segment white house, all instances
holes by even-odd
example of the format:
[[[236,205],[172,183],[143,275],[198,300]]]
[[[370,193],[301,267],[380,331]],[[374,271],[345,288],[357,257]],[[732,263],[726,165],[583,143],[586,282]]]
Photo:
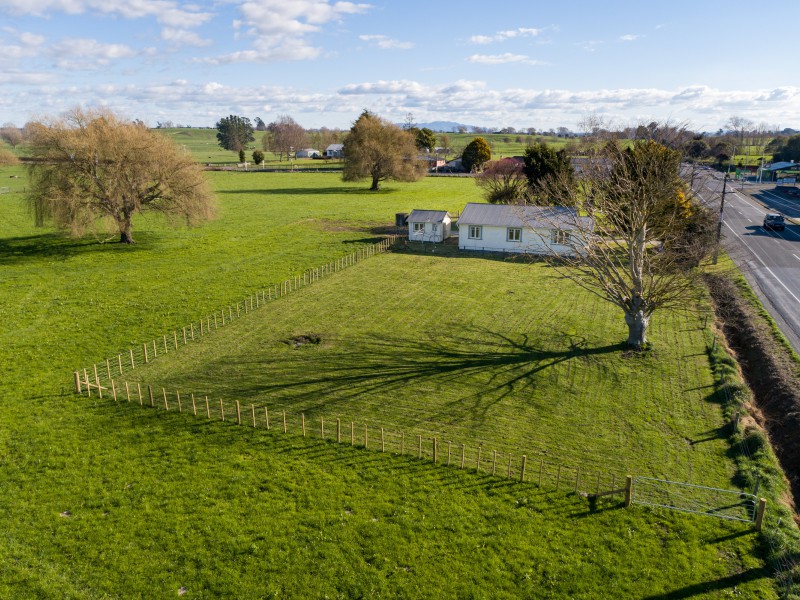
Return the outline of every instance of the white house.
[[[343,155],[343,144],[330,144],[326,149],[325,153],[325,157],[330,158],[341,158]]]
[[[447,211],[427,210],[414,209],[407,218],[409,241],[436,242],[441,242],[451,236],[451,216]]]
[[[578,217],[573,209],[558,207],[519,206],[515,205],[468,203],[458,220],[459,236],[459,249],[517,253],[546,254],[553,252],[566,255],[575,254],[575,247],[568,242],[582,229],[587,230],[592,228],[592,220],[587,217]]]
[[[307,149],[298,150],[296,153],[296,158],[315,158],[321,156],[321,151],[311,148],[305,148]]]

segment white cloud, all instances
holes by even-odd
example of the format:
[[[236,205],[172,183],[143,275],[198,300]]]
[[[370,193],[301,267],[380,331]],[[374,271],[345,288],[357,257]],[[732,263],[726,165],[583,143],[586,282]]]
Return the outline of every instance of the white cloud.
[[[307,39],[308,35],[321,31],[323,25],[341,20],[344,15],[364,13],[372,7],[368,4],[345,2],[336,2],[332,4],[327,0],[247,0],[238,7],[243,19],[237,19],[233,24],[234,28],[242,32],[236,37],[248,37],[253,39],[254,50],[231,53],[220,57],[206,60],[214,65],[237,62],[264,62],[280,60],[304,60],[317,58],[322,52],[321,48],[313,46]]]
[[[545,64],[544,62],[535,60],[525,55],[514,54],[510,53],[503,53],[505,54],[493,55],[486,55],[476,54],[469,56],[466,60],[473,63],[493,65],[515,63],[533,65],[541,65]]]
[[[98,68],[109,65],[112,61],[124,58],[129,58],[139,55],[137,51],[128,46],[121,44],[104,44],[92,39],[66,38],[56,43],[49,49],[49,53],[54,57],[55,63],[59,68],[73,70]]]
[[[587,40],[579,44],[582,48],[588,52],[595,52],[597,48],[605,43],[605,42],[597,40]]]
[[[524,37],[538,37],[545,29],[529,28],[518,28],[513,30],[508,30],[496,32],[494,35],[475,35],[470,38],[470,41],[474,43],[483,45],[498,42],[502,42],[510,39]]]
[[[185,29],[178,28],[164,27],[161,33],[161,39],[169,43],[180,46],[192,46],[199,47],[211,45],[212,41],[201,37],[196,33]]]
[[[419,92],[423,90],[423,86],[417,82],[402,80],[385,81],[381,80],[373,83],[349,84],[339,90],[338,94],[349,95],[376,94],[380,95],[389,94],[406,94],[410,92]]]
[[[641,38],[645,37],[644,35],[634,34],[626,34],[619,37],[620,42],[621,41],[634,41]]]
[[[376,34],[370,35],[360,35],[359,39],[370,43],[381,49],[409,49],[414,47],[414,44],[410,42],[401,42],[388,37],[388,36]]]

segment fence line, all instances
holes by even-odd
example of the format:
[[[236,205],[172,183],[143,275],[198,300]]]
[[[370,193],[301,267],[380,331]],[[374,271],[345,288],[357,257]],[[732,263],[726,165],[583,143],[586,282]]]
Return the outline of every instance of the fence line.
[[[258,290],[241,300],[206,315],[184,326],[138,346],[128,349],[91,366],[76,371],[76,390],[80,391],[78,380],[78,374],[89,369],[94,376],[94,386],[104,383],[106,387],[96,387],[97,393],[102,393],[114,378],[124,378],[129,371],[155,360],[160,355],[176,351],[190,342],[197,341],[223,326],[292,292],[300,289],[371,257],[388,251],[400,236],[391,234],[379,242],[359,249],[352,253],[319,266],[307,269],[300,274]]]
[[[113,379],[106,385],[86,369],[75,373],[76,393],[109,398],[116,402],[126,402],[166,412],[190,413],[193,418],[233,422],[237,425],[274,432],[288,433],[400,456],[407,456],[482,475],[534,484],[541,488],[578,493],[595,498],[612,495],[625,496],[625,477],[615,473],[549,461],[542,458],[534,459],[526,455],[486,448],[481,444],[468,444],[436,436],[424,435],[356,420],[315,416],[313,421],[303,413],[270,410],[268,406],[220,398],[213,400],[205,395],[188,394],[140,383]]]

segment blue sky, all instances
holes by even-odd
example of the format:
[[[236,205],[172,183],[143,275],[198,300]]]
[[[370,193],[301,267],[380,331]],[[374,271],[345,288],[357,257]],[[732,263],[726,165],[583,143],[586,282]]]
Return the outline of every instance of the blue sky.
[[[623,1],[589,2],[386,0],[351,2],[320,0],[226,0],[184,3],[176,0],[0,0],[0,121],[21,125],[33,118],[58,114],[72,107],[106,106],[124,116],[154,124],[169,120],[177,124],[209,126],[230,113],[268,121],[287,113],[305,127],[348,127],[364,107],[398,123],[410,112],[417,122],[443,120],[483,126],[548,129],[563,126],[576,130],[581,118],[591,113],[620,126],[656,119],[687,122],[697,130],[717,130],[733,115],[771,126],[800,128],[800,78],[796,69],[797,46],[792,28],[796,5],[788,1],[773,1],[760,11],[756,2],[676,1],[667,3]]]

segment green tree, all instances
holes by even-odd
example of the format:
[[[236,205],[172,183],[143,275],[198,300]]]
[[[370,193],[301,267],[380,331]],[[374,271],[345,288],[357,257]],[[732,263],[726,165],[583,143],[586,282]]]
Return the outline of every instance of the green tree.
[[[417,149],[412,135],[393,124],[365,110],[354,123],[344,143],[344,158],[343,181],[359,181],[367,178],[371,179],[371,190],[378,190],[382,181],[392,179],[402,181],[416,181],[424,175],[425,164],[416,157]]]
[[[423,151],[432,152],[436,145],[436,136],[434,132],[428,128],[416,129],[418,128],[414,128],[408,131],[414,134],[416,147]]]
[[[38,226],[49,220],[78,236],[98,219],[110,218],[118,229],[121,243],[133,244],[132,219],[134,214],[149,211],[157,211],[171,218],[180,218],[190,225],[213,216],[213,197],[201,168],[171,140],[140,125],[125,121],[106,111],[84,111],[76,109],[63,118],[30,123],[30,188],[28,200]]]
[[[544,143],[534,143],[526,148],[524,155],[524,172],[530,187],[529,202],[535,204],[550,204],[550,198],[545,194],[540,193],[543,188],[542,184],[547,181],[552,182],[548,187],[549,194],[553,192],[552,188],[556,183],[570,187],[574,186],[575,177],[573,168],[570,159],[565,150],[556,150]],[[562,198],[571,197],[568,189],[559,191],[558,196]]]
[[[253,131],[253,126],[248,118],[234,115],[230,115],[217,121],[216,128],[218,131],[216,136],[220,146],[226,150],[237,152],[245,149],[247,145],[255,140]]]
[[[256,165],[261,165],[264,161],[264,153],[260,150],[256,150],[252,153],[252,157],[253,161]]]
[[[466,171],[471,172],[480,170],[484,164],[491,160],[491,149],[487,141],[483,137],[479,137],[472,140],[465,148],[462,154],[462,166]]]
[[[800,162],[800,134],[787,138],[781,146],[780,149],[773,154],[773,160],[777,162],[780,161],[791,161]]]
[[[244,163],[246,159],[245,151],[242,149],[240,149],[238,153],[239,161],[240,163]]]

